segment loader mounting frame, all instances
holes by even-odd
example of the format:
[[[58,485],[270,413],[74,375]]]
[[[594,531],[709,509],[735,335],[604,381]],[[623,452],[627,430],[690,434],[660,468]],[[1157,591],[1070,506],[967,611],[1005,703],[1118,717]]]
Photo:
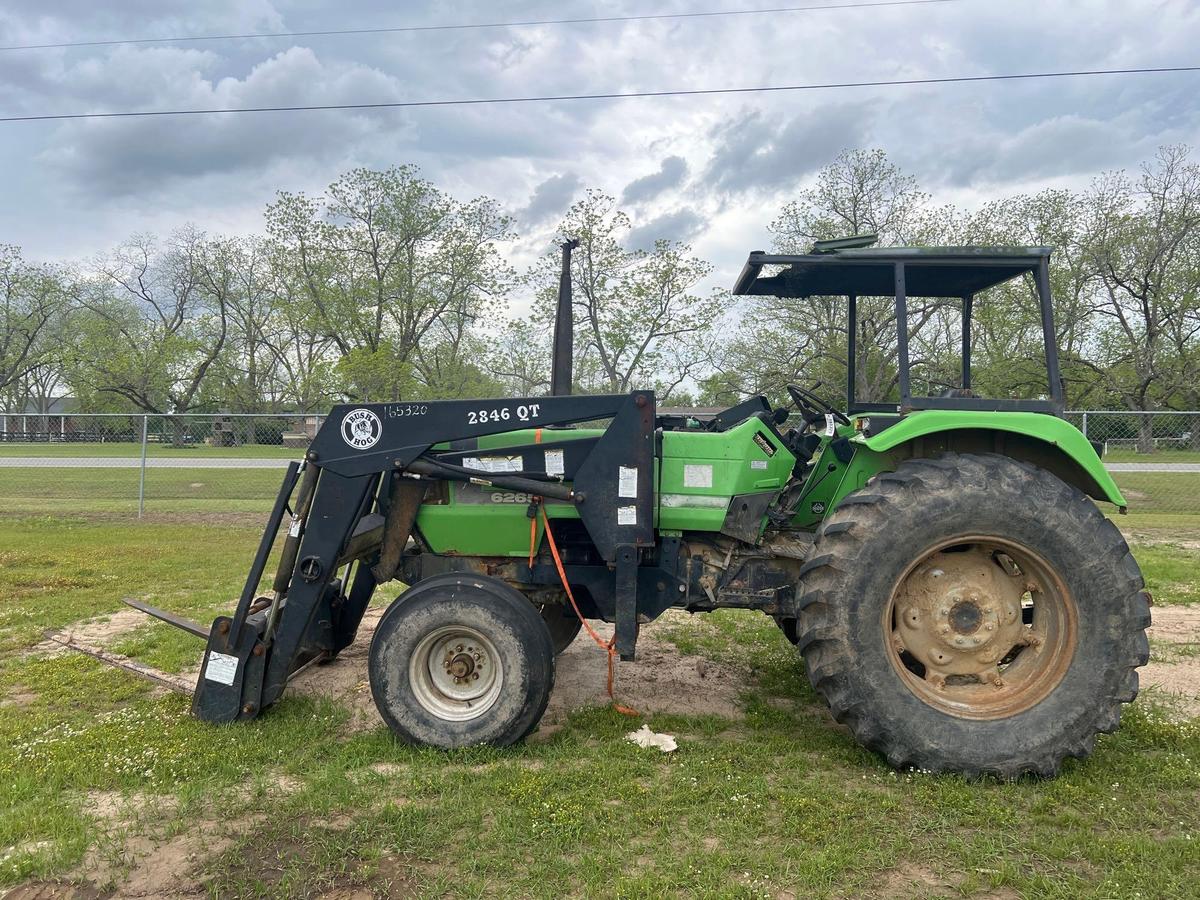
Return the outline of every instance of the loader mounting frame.
[[[289,679],[308,665],[332,659],[353,641],[375,587],[398,574],[420,504],[430,485],[440,480],[467,482],[572,503],[606,567],[614,572],[616,649],[623,659],[633,659],[637,635],[641,550],[654,546],[655,399],[653,392],[636,391],[629,394],[336,406],[314,439],[303,463],[289,464],[233,615],[217,617],[210,630],[138,603],[131,605],[208,640],[193,702],[193,713],[203,721],[224,722],[253,718],[279,698]],[[512,430],[516,426],[545,429],[539,453],[524,457],[521,471],[498,473],[475,468],[455,443]],[[554,441],[554,428],[600,419],[612,420],[595,441]],[[286,535],[270,594],[258,594],[268,559],[286,520]],[[563,472],[549,472],[535,460],[559,449],[566,464]],[[647,596],[642,606],[662,604]]]

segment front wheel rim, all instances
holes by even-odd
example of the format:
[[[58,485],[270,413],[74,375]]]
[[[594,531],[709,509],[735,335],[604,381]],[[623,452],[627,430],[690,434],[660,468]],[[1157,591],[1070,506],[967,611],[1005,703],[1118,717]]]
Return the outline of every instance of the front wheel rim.
[[[965,535],[941,542],[921,555],[898,580],[883,614],[883,634],[890,662],[907,687],[926,704],[956,717],[976,719],[1002,719],[1024,712],[1046,698],[1063,680],[1073,657],[1078,634],[1078,616],[1074,598],[1061,577],[1040,553],[1010,539],[983,535]]]
[[[464,722],[480,718],[494,706],[500,694],[504,679],[503,664],[494,644],[481,632],[469,626],[451,625],[438,628],[423,637],[414,650],[409,662],[409,681],[418,704],[429,713],[442,720]]]

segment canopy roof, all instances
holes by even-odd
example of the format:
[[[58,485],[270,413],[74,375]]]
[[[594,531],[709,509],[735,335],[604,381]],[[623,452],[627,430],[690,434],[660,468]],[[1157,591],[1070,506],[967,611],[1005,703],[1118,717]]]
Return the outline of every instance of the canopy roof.
[[[1036,270],[1052,253],[1049,247],[874,247],[843,249],[799,255],[775,255],[753,251],[733,287],[733,294],[796,297],[842,295],[871,296],[895,296],[895,263],[903,263],[905,271],[905,294],[910,297],[965,297]],[[763,276],[760,271],[767,266],[783,266],[777,274]]]

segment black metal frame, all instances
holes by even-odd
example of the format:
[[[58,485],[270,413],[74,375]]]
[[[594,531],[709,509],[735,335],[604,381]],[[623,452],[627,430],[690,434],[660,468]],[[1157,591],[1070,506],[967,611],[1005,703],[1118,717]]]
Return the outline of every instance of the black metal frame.
[[[444,479],[530,493],[576,504],[584,528],[615,583],[613,601],[617,651],[625,658],[633,658],[639,614],[659,600],[639,594],[642,549],[655,547],[653,492],[656,408],[653,391],[615,395],[349,405],[336,406],[316,436],[303,464],[289,464],[234,614],[217,618],[210,630],[139,603],[136,607],[208,640],[192,710],[201,719],[219,723],[254,717],[277,700],[290,678],[312,662],[330,658],[352,642],[374,587],[395,575],[426,487]],[[514,430],[566,425],[600,419],[612,420],[595,440],[522,445],[523,471],[499,474],[466,467],[463,447],[475,438]],[[289,524],[271,597],[257,597],[269,555],[285,519]],[[570,470],[561,476],[545,472],[545,450],[570,446]],[[435,444],[452,444],[456,449],[433,450]],[[356,433],[354,423],[367,423]]]
[[[1050,247],[1025,248],[850,249],[800,255],[776,255],[752,251],[733,288],[733,294],[790,297],[844,294],[847,298],[848,358],[846,396],[848,412],[907,412],[924,409],[991,411],[1030,411],[1062,415],[1064,401],[1049,280]],[[1033,276],[1039,300],[1047,374],[1049,400],[1023,399],[989,399],[974,397],[921,397],[912,395],[908,343],[908,297],[953,297],[962,301],[961,388],[971,390],[972,320],[974,301],[977,292],[1023,275]],[[860,403],[855,396],[857,352],[857,308],[859,296],[894,296],[900,404]],[[778,274],[762,276],[763,267],[784,266]],[[911,289],[910,274],[921,280],[917,290]],[[890,285],[884,286],[890,272]]]

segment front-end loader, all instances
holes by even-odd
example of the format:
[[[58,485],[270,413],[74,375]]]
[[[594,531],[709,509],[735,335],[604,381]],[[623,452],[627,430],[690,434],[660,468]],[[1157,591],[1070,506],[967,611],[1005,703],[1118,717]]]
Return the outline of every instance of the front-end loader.
[[[708,417],[659,410],[650,391],[608,396],[569,396],[571,318],[560,314],[555,349],[557,395],[525,398],[347,404],[334,407],[302,461],[289,466],[235,610],[206,629],[135,601],[135,605],[204,637],[208,641],[192,707],[197,717],[217,724],[255,718],[281,698],[290,677],[312,662],[330,661],[352,641],[376,588],[397,580],[406,586],[380,619],[369,649],[369,683],[382,719],[405,741],[438,747],[516,743],[537,726],[553,686],[556,657],[588,619],[614,623],[613,652],[632,660],[640,628],[668,610],[747,609],[770,615],[799,649],[812,684],[839,722],[894,766],[1007,777],[1056,774],[1064,758],[1087,756],[1098,733],[1116,729],[1122,704],[1133,700],[1148,653],[1149,597],[1126,542],[1095,501],[1127,506],[1092,444],[1064,419],[1045,248],[872,248],[867,240],[820,244],[801,256],[752,253],[734,288],[734,295],[846,297],[848,379],[844,411],[804,386],[788,385],[792,408],[775,408],[758,396]],[[976,293],[1020,277],[1031,278],[1040,301],[1047,376],[1044,397],[1027,400],[977,398],[971,386],[971,308]],[[950,298],[962,304],[962,364],[960,385],[935,398],[911,395],[907,299]],[[899,400],[861,404],[855,396],[857,300],[869,296],[894,298]],[[285,533],[270,590],[260,588],[280,530]],[[566,246],[560,309],[570,310]]]

